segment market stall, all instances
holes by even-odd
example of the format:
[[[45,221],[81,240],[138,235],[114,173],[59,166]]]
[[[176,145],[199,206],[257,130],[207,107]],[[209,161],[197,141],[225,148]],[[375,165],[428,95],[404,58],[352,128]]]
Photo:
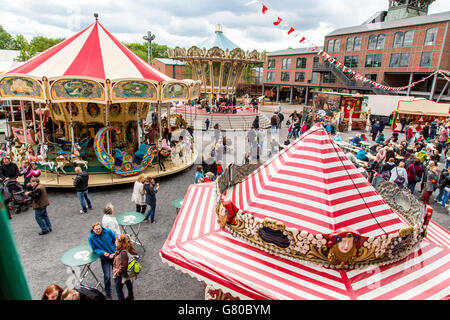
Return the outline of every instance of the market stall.
[[[423,127],[426,123],[431,124],[434,120],[445,121],[450,117],[450,103],[440,103],[426,99],[415,99],[417,100],[407,101],[402,100],[398,102],[398,105],[394,112],[392,124],[393,131],[400,131],[402,127],[401,122],[402,117],[406,116],[406,123],[411,126],[414,132],[421,131]]]

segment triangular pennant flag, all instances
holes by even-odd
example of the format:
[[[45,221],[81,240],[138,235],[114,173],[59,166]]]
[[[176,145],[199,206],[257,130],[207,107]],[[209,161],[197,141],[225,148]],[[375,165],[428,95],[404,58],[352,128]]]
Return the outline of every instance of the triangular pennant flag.
[[[289,31],[288,30],[287,34],[290,34],[295,31],[295,29],[291,27]]]
[[[301,43],[305,41],[305,37],[302,37],[299,41],[299,43]]]
[[[283,19],[279,17],[278,16],[278,20],[272,23],[275,25],[276,26],[277,26],[281,23]]]
[[[262,13],[265,14],[266,14],[266,13],[268,9],[263,3],[262,8]]]

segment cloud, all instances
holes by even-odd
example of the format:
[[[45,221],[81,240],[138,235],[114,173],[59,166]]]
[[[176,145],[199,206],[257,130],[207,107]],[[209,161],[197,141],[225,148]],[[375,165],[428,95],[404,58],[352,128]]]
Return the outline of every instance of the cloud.
[[[187,0],[139,0],[119,1],[97,0],[69,0],[65,1],[53,0],[43,1],[21,0],[0,0],[0,24],[11,34],[23,34],[28,38],[37,35],[52,37],[68,37],[94,22],[93,12],[98,12],[101,24],[123,42],[143,42],[142,36],[151,30],[156,36],[156,43],[172,46],[188,47],[198,44],[213,34],[215,24],[222,23],[225,35],[245,50],[276,50],[299,46],[298,41],[287,34],[284,29],[275,28],[270,20],[261,13],[261,5],[246,6],[249,0]],[[310,0],[264,0],[265,4],[299,32],[318,45],[322,45],[324,36],[335,29],[357,25],[362,23],[378,11],[387,10],[387,1],[328,0],[324,1]],[[435,1],[430,8],[430,13],[450,11],[450,1]]]

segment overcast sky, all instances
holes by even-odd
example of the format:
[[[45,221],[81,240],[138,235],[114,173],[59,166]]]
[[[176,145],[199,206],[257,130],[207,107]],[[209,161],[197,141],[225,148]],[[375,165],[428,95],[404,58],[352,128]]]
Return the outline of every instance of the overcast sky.
[[[40,35],[51,37],[68,37],[94,22],[93,12],[99,13],[99,21],[122,42],[143,42],[142,36],[150,29],[156,36],[155,42],[172,47],[178,46],[187,48],[201,42],[213,34],[216,23],[222,23],[224,34],[246,51],[254,49],[273,51],[297,46],[297,41],[272,25],[262,13],[260,5],[246,5],[252,0],[129,0],[123,1],[107,0],[51,0],[47,1],[25,0],[0,0],[0,24],[11,34],[23,34],[29,39],[33,36]],[[387,10],[389,0],[267,0],[263,3],[275,12],[298,31],[303,32],[306,37],[317,45],[323,45],[324,35],[335,29],[360,24],[378,11]],[[450,11],[450,0],[437,0],[430,7],[429,14]]]

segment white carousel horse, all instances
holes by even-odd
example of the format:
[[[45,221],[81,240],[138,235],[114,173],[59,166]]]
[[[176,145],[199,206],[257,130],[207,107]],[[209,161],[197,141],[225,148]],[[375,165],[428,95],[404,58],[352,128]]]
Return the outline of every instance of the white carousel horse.
[[[55,167],[55,162],[51,161],[48,161],[48,159],[45,155],[45,157],[42,155],[38,155],[37,158],[37,162],[42,166],[48,166],[51,172],[52,170],[53,172],[54,165]]]
[[[171,157],[172,162],[174,165],[178,165],[181,164],[180,153],[180,152],[182,149],[182,147],[180,143],[178,143],[172,148]]]
[[[191,158],[192,151],[191,148],[191,142],[189,138],[187,138],[186,141],[183,141],[182,146],[182,151],[183,149],[182,156],[182,162],[186,164]]]
[[[65,156],[61,155],[56,157],[56,164],[55,171],[57,174],[58,170],[60,170],[65,174],[67,173],[64,170],[64,166],[68,164],[70,162],[68,161],[67,161]]]
[[[77,143],[75,143],[74,148],[74,153],[70,155],[70,157],[69,161],[73,164],[79,165],[83,165],[86,169],[87,171],[88,167],[88,161],[82,159],[80,155],[81,146]]]

